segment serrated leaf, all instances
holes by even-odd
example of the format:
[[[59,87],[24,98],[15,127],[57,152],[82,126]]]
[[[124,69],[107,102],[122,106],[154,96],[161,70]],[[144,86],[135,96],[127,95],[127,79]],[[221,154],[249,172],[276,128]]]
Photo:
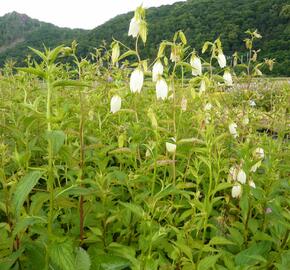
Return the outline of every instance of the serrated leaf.
[[[13,230],[13,237],[15,237],[18,233],[27,229],[28,227],[38,223],[45,223],[47,222],[45,218],[41,217],[33,216],[28,216],[20,218],[16,224],[15,228]]]
[[[39,69],[30,67],[28,68],[17,68],[18,71],[21,71],[27,73],[32,74],[44,79],[46,76],[45,72]]]
[[[74,80],[59,80],[54,82],[53,82],[52,86],[56,88],[57,87],[91,87],[91,84],[90,83]]]
[[[127,57],[132,55],[136,55],[136,52],[132,50],[130,50],[126,52],[119,57],[119,61]]]
[[[27,47],[34,52],[36,54],[45,62],[47,62],[47,58],[45,54],[42,52],[38,50],[31,47]]]
[[[51,142],[53,150],[53,155],[56,155],[59,151],[60,149],[63,145],[65,141],[66,136],[64,132],[60,130],[53,130],[51,131],[47,131],[46,133],[47,139]]]
[[[197,270],[208,270],[215,265],[217,261],[221,255],[222,254],[217,254],[219,255],[209,256],[204,258],[200,261],[198,265]]]
[[[141,206],[131,203],[118,202],[133,213],[139,217],[143,217],[144,215],[144,211],[141,207]]]
[[[238,265],[252,265],[256,263],[257,261],[261,261],[261,256],[266,255],[269,251],[271,248],[272,243],[268,241],[264,241],[257,243],[253,243],[249,248],[242,251],[235,256],[235,263]]]
[[[15,215],[18,216],[25,200],[26,200],[29,194],[33,188],[37,183],[41,177],[43,173],[44,172],[38,171],[31,171],[22,178],[17,185],[14,192],[13,191],[12,203],[13,207],[15,210]]]
[[[179,33],[179,36],[183,44],[186,45],[187,44],[187,40],[185,35],[181,30]]]
[[[73,248],[72,244],[68,241],[64,240],[56,240],[50,244],[48,251],[49,255],[52,265],[54,265],[58,267],[62,270],[70,270],[75,269],[74,264],[75,259],[73,253]]]
[[[214,237],[210,240],[209,245],[234,245],[236,244],[223,237],[217,236],[216,236]]]
[[[91,266],[91,262],[90,257],[86,251],[82,248],[80,246],[76,251],[75,266],[77,270],[90,270]]]

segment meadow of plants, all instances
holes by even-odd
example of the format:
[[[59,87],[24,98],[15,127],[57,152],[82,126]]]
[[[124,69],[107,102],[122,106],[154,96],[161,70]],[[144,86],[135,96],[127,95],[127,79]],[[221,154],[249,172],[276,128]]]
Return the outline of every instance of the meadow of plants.
[[[238,53],[234,54],[231,65],[223,53],[221,40],[206,42],[200,52],[189,47],[182,31],[175,33],[172,41],[163,41],[157,51],[157,58],[152,62],[140,57],[147,35],[145,10],[140,6],[131,21],[128,34],[137,41],[134,49],[114,40],[110,48],[100,47],[87,59],[78,59],[76,41],[69,47],[61,46],[41,52],[31,48],[35,56],[27,58],[27,68],[15,68],[14,63],[9,62],[1,69],[0,80],[0,270],[16,269],[95,270],[214,269],[218,270],[271,269],[288,270],[290,265],[289,158],[289,81],[262,77],[263,68],[273,68],[274,60],[268,58],[259,63],[255,40],[262,37],[257,31],[246,31],[245,46],[250,56],[247,63],[240,63]]]

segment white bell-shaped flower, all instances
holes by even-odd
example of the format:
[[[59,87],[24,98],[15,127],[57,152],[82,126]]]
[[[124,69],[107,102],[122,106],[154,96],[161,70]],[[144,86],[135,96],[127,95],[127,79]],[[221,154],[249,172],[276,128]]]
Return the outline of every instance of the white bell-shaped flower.
[[[233,198],[240,198],[242,194],[242,186],[238,184],[236,186],[235,184],[232,188],[232,189],[231,193]]]
[[[205,112],[206,111],[210,111],[212,108],[212,104],[211,103],[207,103],[204,107]]]
[[[202,79],[200,85],[199,92],[200,94],[205,92],[206,90],[206,83],[204,79]]]
[[[129,30],[128,32],[128,36],[130,36],[134,37],[134,38],[138,36],[140,29],[140,20],[138,20],[134,17],[133,17],[130,22]]]
[[[130,89],[132,93],[136,93],[136,92],[140,93],[141,92],[144,80],[144,72],[137,68],[132,73],[130,79]]]
[[[167,98],[168,94],[168,86],[166,82],[163,78],[159,78],[157,81],[156,86],[156,93],[157,99],[160,99],[165,100]]]
[[[226,59],[225,55],[221,52],[219,52],[217,59],[220,67],[223,68],[226,66]]]
[[[184,96],[181,101],[181,109],[184,113],[187,109],[187,100]]]
[[[193,56],[190,61],[190,63],[193,69],[192,70],[192,74],[193,76],[197,76],[202,75],[202,66],[200,58],[196,56]]]
[[[121,104],[122,100],[120,96],[116,95],[114,95],[111,99],[110,106],[110,110],[113,114],[114,113],[118,112],[121,108]]]
[[[262,161],[263,160],[260,160],[252,166],[250,170],[250,172],[254,172],[254,174],[261,165]]]
[[[256,148],[254,151],[254,157],[258,159],[264,159],[265,156],[264,149],[259,147],[260,148]]]
[[[237,181],[241,183],[241,184],[245,184],[246,183],[246,179],[247,177],[245,172],[243,171],[245,170],[240,169],[238,172],[237,177]]]
[[[237,129],[237,124],[235,123],[231,123],[229,126],[229,130],[231,134],[234,138],[238,137],[238,133],[236,129]]]
[[[163,73],[164,69],[162,63],[159,61],[158,61],[153,65],[152,74],[152,78],[153,82],[156,82],[158,80],[159,76],[161,76]]]
[[[232,86],[233,84],[232,76],[230,72],[229,71],[225,71],[223,77],[224,81],[226,86]]]
[[[232,166],[229,171],[228,180],[230,182],[235,182],[237,181],[237,177],[238,171],[236,166]]]
[[[256,105],[255,101],[253,100],[249,100],[249,104],[251,107],[255,107]]]
[[[175,153],[176,151],[176,144],[171,143],[167,142],[166,143],[166,150],[170,153]]]
[[[252,180],[250,181],[249,182],[249,186],[253,188],[256,188],[256,186],[253,180]]]
[[[242,121],[243,125],[248,125],[249,123],[249,118],[246,116],[245,116]]]

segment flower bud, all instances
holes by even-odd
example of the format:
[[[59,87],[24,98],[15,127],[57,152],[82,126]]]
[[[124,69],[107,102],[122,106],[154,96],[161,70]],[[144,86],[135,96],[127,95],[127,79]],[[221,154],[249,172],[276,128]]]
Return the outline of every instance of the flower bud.
[[[114,44],[112,48],[112,55],[111,60],[112,58],[112,63],[113,65],[118,62],[118,59],[120,55],[120,49],[119,44],[118,42]]]

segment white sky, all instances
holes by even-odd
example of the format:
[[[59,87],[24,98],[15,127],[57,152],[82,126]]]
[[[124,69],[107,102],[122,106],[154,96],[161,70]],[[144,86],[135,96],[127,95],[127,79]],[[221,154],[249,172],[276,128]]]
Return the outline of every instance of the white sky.
[[[62,27],[78,28],[91,29],[103,23],[117,15],[125,13],[133,10],[142,3],[144,7],[160,6],[166,4],[172,4],[172,3],[186,0],[0,0],[0,17],[9,12],[15,11],[26,14],[31,17],[45,22],[49,22]]]

